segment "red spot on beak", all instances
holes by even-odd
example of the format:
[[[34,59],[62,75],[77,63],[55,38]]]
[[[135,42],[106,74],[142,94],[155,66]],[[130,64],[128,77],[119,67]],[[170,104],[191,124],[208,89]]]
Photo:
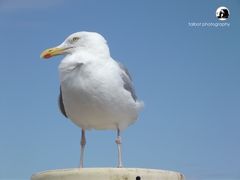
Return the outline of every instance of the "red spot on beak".
[[[48,58],[52,57],[51,54],[47,53],[49,54],[44,55],[44,58]]]

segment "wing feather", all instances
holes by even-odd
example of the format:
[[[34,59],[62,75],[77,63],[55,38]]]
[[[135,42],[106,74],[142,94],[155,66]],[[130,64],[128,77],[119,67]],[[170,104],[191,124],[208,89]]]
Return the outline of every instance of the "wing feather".
[[[137,97],[134,89],[132,79],[130,74],[127,68],[120,63],[118,61],[118,64],[121,70],[122,70],[121,77],[124,83],[124,88],[131,93],[131,95],[135,102],[137,101]]]
[[[59,108],[62,114],[67,118],[68,118],[66,113],[64,105],[62,95],[62,91],[60,86],[60,92],[58,102]]]

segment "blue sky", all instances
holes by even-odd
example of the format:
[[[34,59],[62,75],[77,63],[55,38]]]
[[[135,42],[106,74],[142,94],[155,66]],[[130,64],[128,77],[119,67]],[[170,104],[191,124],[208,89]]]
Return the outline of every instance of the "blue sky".
[[[0,135],[0,179],[28,179],[35,172],[52,169],[79,167],[79,153],[80,129],[62,116],[58,110],[57,101],[59,90],[59,80],[57,67],[62,57],[58,57],[45,61],[39,58],[41,51],[61,43],[69,34],[79,31],[95,31],[101,33],[108,41],[112,57],[120,61],[127,66],[133,77],[136,90],[138,95],[145,103],[145,107],[138,121],[123,132],[123,158],[125,167],[137,167],[173,170],[182,172],[190,180],[233,180],[240,179],[240,130],[240,65],[239,56],[240,4],[238,0],[198,1],[182,1],[134,0],[130,1],[90,0],[43,0],[39,1],[27,0],[0,0],[0,47],[1,51],[0,70],[0,112],[1,116]],[[86,167],[115,167],[117,160],[117,150],[114,142],[116,133],[111,131],[93,131],[87,132],[87,141],[85,161]],[[215,11],[220,6],[227,6],[230,11],[230,17],[226,22],[230,23],[230,27],[189,27],[187,22],[206,22],[219,23],[215,16]]]

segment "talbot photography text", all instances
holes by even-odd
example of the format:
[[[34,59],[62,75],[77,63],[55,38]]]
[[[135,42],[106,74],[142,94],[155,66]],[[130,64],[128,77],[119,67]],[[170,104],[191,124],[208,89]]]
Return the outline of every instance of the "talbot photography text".
[[[220,27],[230,27],[230,23],[226,22],[223,23],[222,21],[222,23],[218,22],[188,22],[188,26],[191,27],[217,27],[215,28]]]

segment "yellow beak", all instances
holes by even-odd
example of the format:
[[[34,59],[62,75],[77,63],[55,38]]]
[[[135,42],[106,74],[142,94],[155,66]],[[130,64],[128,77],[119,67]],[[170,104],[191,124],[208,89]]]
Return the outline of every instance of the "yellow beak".
[[[66,48],[62,48],[54,47],[55,48],[50,48],[43,51],[40,56],[42,58],[46,58],[44,59],[50,58],[54,56],[60,55],[65,53]]]

